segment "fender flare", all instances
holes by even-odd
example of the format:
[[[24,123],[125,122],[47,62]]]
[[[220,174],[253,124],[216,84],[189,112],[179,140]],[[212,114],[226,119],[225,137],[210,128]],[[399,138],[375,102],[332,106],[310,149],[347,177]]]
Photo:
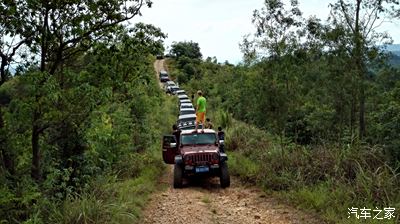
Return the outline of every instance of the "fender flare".
[[[224,162],[228,160],[228,157],[226,153],[220,153],[220,162]]]

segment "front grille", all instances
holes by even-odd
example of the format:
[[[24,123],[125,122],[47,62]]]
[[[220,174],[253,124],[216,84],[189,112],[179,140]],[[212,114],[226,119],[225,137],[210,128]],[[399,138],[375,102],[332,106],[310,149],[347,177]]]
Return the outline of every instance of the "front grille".
[[[185,156],[185,160],[187,161],[189,160],[193,162],[191,163],[202,163],[211,162],[213,158],[213,155],[211,154],[194,154],[192,155],[187,155]]]

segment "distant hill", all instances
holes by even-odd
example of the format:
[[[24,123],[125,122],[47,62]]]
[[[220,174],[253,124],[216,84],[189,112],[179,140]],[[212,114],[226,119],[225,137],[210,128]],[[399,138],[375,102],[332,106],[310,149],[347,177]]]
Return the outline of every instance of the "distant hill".
[[[389,51],[394,52],[400,52],[400,44],[392,44],[390,45],[386,45],[386,49]]]
[[[389,64],[390,64],[395,67],[400,67],[400,44],[391,44],[393,45],[388,45],[386,46],[386,50],[392,53],[392,54],[389,59]]]
[[[393,53],[389,58],[389,64],[393,66],[394,67],[400,68],[400,52],[399,50],[398,54],[396,54],[393,52],[391,53]]]
[[[400,51],[390,51],[395,55],[400,56]]]

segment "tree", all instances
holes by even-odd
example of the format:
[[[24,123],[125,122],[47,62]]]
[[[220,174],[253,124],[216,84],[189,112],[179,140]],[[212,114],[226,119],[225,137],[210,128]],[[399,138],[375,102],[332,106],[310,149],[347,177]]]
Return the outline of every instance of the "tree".
[[[201,55],[199,44],[191,41],[189,42],[186,41],[182,42],[173,42],[172,46],[170,51],[171,55],[175,56],[178,60],[182,57],[184,56],[189,58],[192,59],[201,59],[202,57],[202,53]]]
[[[294,49],[294,47],[298,46],[300,34],[299,29],[302,25],[302,14],[298,7],[298,0],[292,0],[289,6],[287,6],[280,0],[266,0],[262,9],[254,11],[252,21],[256,28],[255,38],[249,43],[246,37],[242,46],[254,47],[259,50],[258,52],[260,57],[280,57],[291,53]],[[251,49],[243,49],[244,51],[253,52]]]
[[[140,41],[135,45],[141,47],[141,52],[149,53],[153,55],[156,55],[163,54],[165,49],[164,50],[163,41],[166,37],[167,39],[167,35],[162,32],[161,29],[154,26],[150,24],[138,23],[129,31],[134,34],[132,35],[134,36],[130,39],[133,41]]]
[[[24,25],[25,21],[24,14],[26,11],[26,7],[19,3],[15,1],[5,1],[0,4],[0,10],[2,13],[0,16],[0,35],[2,38],[0,41],[0,58],[1,62],[0,69],[0,87],[7,79],[7,73],[9,69],[10,64],[15,60],[15,56],[17,56],[20,49],[25,45],[32,41],[34,31],[28,27]],[[21,38],[21,35],[25,36],[27,38]],[[22,57],[26,57],[26,55],[22,55]]]
[[[33,35],[33,31],[24,27],[23,24],[23,13],[24,7],[18,7],[17,3],[13,1],[7,1],[0,4],[0,11],[2,12],[0,16],[0,34],[1,38],[0,43],[0,88],[9,78],[11,73],[9,71],[11,63],[15,61],[15,58],[23,47],[32,40]],[[4,129],[4,122],[2,108],[5,104],[0,103],[0,150],[5,168],[10,174],[14,174],[14,165],[12,153],[6,148],[7,136]],[[28,38],[22,39],[20,38],[20,34],[22,34]],[[21,58],[27,57],[22,53]]]
[[[13,152],[17,163],[14,179],[6,180],[5,170],[0,167],[0,173],[2,198],[2,219],[12,222],[22,222],[36,216],[35,220],[46,223],[62,223],[62,215],[55,219],[45,211],[51,203],[55,210],[62,206],[68,195],[77,195],[91,188],[92,180],[104,175],[117,175],[118,179],[136,177],[148,161],[140,159],[159,136],[162,125],[156,125],[160,120],[153,114],[159,114],[163,104],[161,92],[154,76],[153,58],[152,54],[163,50],[162,40],[167,36],[154,26],[145,24],[138,24],[131,28],[120,28],[113,34],[114,38],[98,41],[86,52],[77,55],[71,60],[64,61],[52,76],[46,72],[40,72],[37,67],[30,67],[17,76],[11,78],[0,87],[0,100],[3,110],[5,128],[0,133],[0,137],[8,136],[5,148]],[[29,180],[31,153],[31,133],[34,109],[40,107],[40,117],[37,124],[45,128],[40,136],[40,165],[42,180],[39,184]],[[25,200],[24,205],[20,206],[21,200]],[[61,84],[60,76],[64,76]],[[39,94],[39,102],[35,101]]]
[[[330,17],[333,26],[338,27],[343,27],[345,30],[347,35],[344,36],[343,41],[345,41],[346,48],[353,61],[355,66],[354,71],[358,85],[359,105],[359,138],[362,139],[365,135],[366,130],[365,117],[365,102],[366,98],[365,93],[365,84],[366,76],[368,71],[367,66],[376,57],[369,57],[369,56],[378,54],[370,54],[371,51],[378,51],[375,46],[378,44],[383,44],[389,42],[389,37],[387,33],[380,33],[375,30],[383,23],[390,19],[399,18],[399,10],[395,7],[399,4],[399,0],[359,0],[353,1],[343,0],[339,0],[335,3],[331,4],[332,10]]]
[[[303,19],[296,0],[292,0],[289,5],[285,5],[282,0],[265,0],[263,9],[254,11],[252,21],[256,28],[256,33],[251,41],[249,36],[245,37],[241,45],[242,51],[248,64],[252,60],[259,61],[259,74],[253,82],[254,87],[250,87],[253,91],[256,99],[264,98],[264,100],[255,103],[256,107],[251,117],[259,125],[273,129],[283,137],[285,134],[286,123],[289,117],[290,110],[296,107],[298,95],[296,89],[298,85],[296,83],[298,79],[296,77],[299,73],[296,63],[297,57],[296,53],[300,48],[301,39],[305,33],[302,32]]]
[[[49,76],[54,75],[62,66],[65,61],[91,48],[96,41],[113,37],[113,32],[117,29],[119,24],[130,19],[139,14],[141,7],[145,4],[150,8],[152,3],[148,0],[99,0],[94,2],[90,0],[78,1],[52,1],[42,0],[38,1],[32,0],[24,1],[5,1],[2,6],[5,8],[15,9],[19,14],[11,24],[15,29],[15,34],[20,36],[21,41],[25,41],[32,54],[39,55],[40,72],[49,74],[41,76],[43,79],[38,84],[38,91],[41,85],[45,83]],[[31,136],[32,152],[32,177],[37,180],[41,179],[40,168],[40,153],[39,140],[40,136],[49,125],[44,122],[42,118],[42,109],[40,103],[41,95],[39,90],[35,95]],[[58,73],[59,86],[63,87],[63,72]],[[0,27],[4,26],[8,27],[10,22],[7,18],[1,21]],[[26,30],[34,31],[29,33]]]

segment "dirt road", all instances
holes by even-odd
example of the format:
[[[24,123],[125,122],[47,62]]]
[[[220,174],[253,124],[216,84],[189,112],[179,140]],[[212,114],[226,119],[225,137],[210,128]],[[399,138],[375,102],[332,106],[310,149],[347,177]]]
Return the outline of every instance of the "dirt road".
[[[276,224],[285,223],[321,223],[321,221],[313,217],[288,206],[283,205],[276,200],[266,195],[258,188],[245,186],[235,178],[232,178],[231,187],[224,189],[220,188],[218,178],[212,178],[186,182],[183,189],[174,189],[172,186],[172,166],[169,166],[161,180],[161,184],[167,185],[166,190],[158,192],[153,195],[149,204],[145,211],[142,223],[150,224],[153,223],[180,223],[185,224],[190,223],[213,224],[224,223],[233,224],[272,223]]]
[[[162,59],[160,60],[156,60],[154,63],[154,67],[157,74],[157,78],[158,76],[158,75],[161,70],[165,70],[164,65],[164,61],[166,60]]]
[[[160,59],[162,60],[156,60],[154,63],[154,68],[156,72],[156,77],[158,81],[159,79],[159,72],[162,70],[167,70],[164,67],[164,59]],[[163,85],[160,81],[159,84],[162,89],[163,87]]]
[[[235,178],[231,176],[231,186],[223,190],[220,186],[218,178],[210,178],[185,182],[183,189],[175,189],[172,187],[173,171],[173,167],[169,165],[164,175],[160,180],[160,185],[164,185],[164,190],[157,192],[151,196],[150,202],[146,208],[141,223],[151,224],[155,223],[166,224],[182,223],[211,224],[224,223],[233,224],[272,223],[276,224],[285,223],[323,223],[310,215],[299,211],[286,205],[281,204],[277,200],[266,195],[259,188],[245,186]],[[164,69],[164,60],[158,60],[153,64],[158,74],[161,69]]]

